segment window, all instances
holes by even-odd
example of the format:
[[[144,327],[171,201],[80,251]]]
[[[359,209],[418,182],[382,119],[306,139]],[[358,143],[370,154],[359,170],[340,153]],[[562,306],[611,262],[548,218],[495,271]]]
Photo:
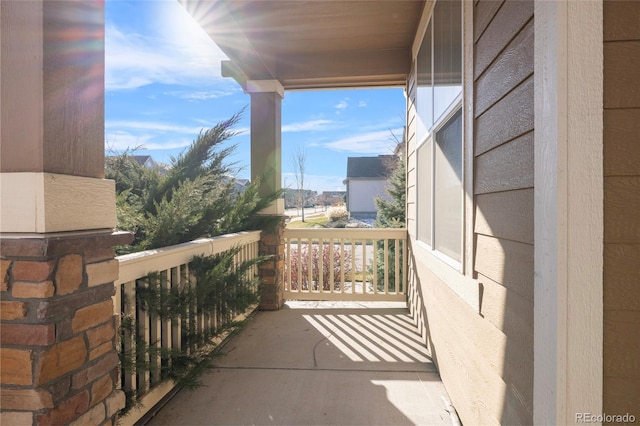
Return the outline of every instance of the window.
[[[461,100],[462,94],[462,3],[458,0],[439,0],[436,4],[430,21],[427,26],[417,57],[417,76],[418,84],[416,97],[418,146],[417,153],[417,239],[428,245],[435,253],[443,255],[457,266],[462,262],[463,196],[463,149]]]
[[[429,130],[433,124],[433,92],[432,69],[432,52],[431,54],[432,45],[431,40],[432,26],[430,21],[418,54],[417,76],[418,82],[416,100],[418,113],[417,118],[418,125],[417,132],[417,137],[421,140],[427,135]]]

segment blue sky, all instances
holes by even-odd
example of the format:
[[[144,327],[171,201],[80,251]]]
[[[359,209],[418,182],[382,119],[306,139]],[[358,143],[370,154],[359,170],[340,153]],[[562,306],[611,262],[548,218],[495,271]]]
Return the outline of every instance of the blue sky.
[[[118,152],[128,148],[144,146],[137,153],[152,155],[156,161],[165,162],[183,150],[194,140],[201,129],[210,127],[250,104],[250,98],[235,81],[220,76],[220,61],[227,58],[175,0],[132,1],[106,0],[105,141],[108,150]],[[286,92],[282,104],[282,157],[283,185],[294,186],[292,155],[301,144],[307,152],[305,187],[316,191],[343,190],[348,156],[372,156],[391,153],[395,145],[391,133],[401,136],[405,113],[405,100],[401,88],[389,89],[373,89],[304,91]],[[250,153],[249,114],[248,108],[237,129],[243,132],[228,142],[238,147],[230,160],[242,168],[238,177],[249,178]]]

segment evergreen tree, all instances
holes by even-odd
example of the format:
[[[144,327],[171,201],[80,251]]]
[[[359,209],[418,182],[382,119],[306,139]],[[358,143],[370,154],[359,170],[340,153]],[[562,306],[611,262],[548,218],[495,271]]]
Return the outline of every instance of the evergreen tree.
[[[404,153],[398,156],[396,166],[388,180],[388,184],[386,191],[390,198],[389,199],[378,197],[375,200],[377,211],[377,215],[373,226],[384,228],[404,228],[406,224],[406,163]],[[384,271],[384,265],[387,264],[388,278],[388,291],[397,291],[395,280],[395,265],[396,247],[393,243],[388,245],[387,259],[385,259],[384,247],[383,242],[378,242],[377,249],[377,283],[378,289],[383,290],[385,282]],[[401,258],[399,263],[401,268],[400,273],[402,275],[402,267],[404,260]],[[402,251],[400,251],[399,256],[402,256]]]
[[[119,248],[118,253],[124,253],[162,247],[189,241],[203,237],[210,237],[241,230],[256,229],[260,224],[255,214],[280,196],[280,191],[262,199],[258,194],[260,179],[253,180],[242,195],[234,193],[234,165],[228,163],[228,157],[233,153],[235,146],[223,146],[224,142],[238,133],[233,129],[240,119],[244,111],[240,111],[227,120],[221,122],[212,128],[201,132],[189,148],[176,157],[171,157],[171,165],[165,174],[158,169],[148,169],[137,163],[129,151],[107,159],[105,176],[116,181],[118,228],[135,233],[135,241],[131,246]]]
[[[402,153],[398,158],[395,168],[388,180],[388,184],[386,191],[390,199],[380,197],[376,197],[375,202],[377,210],[376,220],[374,223],[374,227],[391,228],[401,228],[405,227],[406,198],[406,168],[404,155]]]

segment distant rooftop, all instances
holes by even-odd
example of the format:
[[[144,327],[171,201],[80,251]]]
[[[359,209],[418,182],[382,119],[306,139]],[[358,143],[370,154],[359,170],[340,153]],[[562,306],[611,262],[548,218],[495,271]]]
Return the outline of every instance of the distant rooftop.
[[[348,157],[347,168],[347,179],[358,178],[382,178],[386,179],[391,173],[395,167],[398,158],[394,155],[380,155],[376,157]]]
[[[149,155],[133,155],[129,157],[131,158],[135,161],[142,166],[144,166],[150,159],[153,164],[154,162],[151,156]]]

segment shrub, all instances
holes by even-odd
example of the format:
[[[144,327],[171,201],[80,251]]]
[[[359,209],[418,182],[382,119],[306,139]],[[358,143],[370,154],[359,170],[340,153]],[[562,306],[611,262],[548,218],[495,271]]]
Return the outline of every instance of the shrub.
[[[318,291],[320,283],[320,251],[319,244],[306,244],[299,248],[292,248],[290,251],[290,265],[291,279],[290,286],[291,290],[307,290]],[[333,253],[333,268],[331,268],[331,258],[330,247],[328,243],[324,243],[322,249],[322,276],[323,290],[326,291],[330,290],[331,269],[333,269],[333,290],[340,290],[340,286],[341,270],[346,275],[352,271],[351,253],[345,249],[343,253],[338,246],[334,246]],[[309,281],[309,247],[311,247],[311,284]],[[301,249],[300,258],[300,265],[298,262],[298,250]]]
[[[336,221],[348,219],[349,215],[348,211],[347,211],[345,206],[336,206],[329,208],[326,213],[326,215],[330,220],[331,221]]]
[[[136,162],[130,151],[109,157],[105,160],[105,177],[116,181],[118,229],[135,233],[135,240],[132,245],[117,248],[118,254],[157,248],[190,241],[203,237],[211,237],[242,230],[259,229],[270,220],[256,214],[282,195],[282,190],[267,195],[259,194],[260,179],[255,178],[241,195],[234,192],[234,179],[230,177],[238,171],[229,160],[235,149],[235,145],[225,146],[228,140],[239,133],[234,128],[242,117],[243,109],[229,119],[221,122],[209,129],[201,131],[191,145],[177,156],[172,158],[170,167],[161,174],[159,169],[147,169]]]

